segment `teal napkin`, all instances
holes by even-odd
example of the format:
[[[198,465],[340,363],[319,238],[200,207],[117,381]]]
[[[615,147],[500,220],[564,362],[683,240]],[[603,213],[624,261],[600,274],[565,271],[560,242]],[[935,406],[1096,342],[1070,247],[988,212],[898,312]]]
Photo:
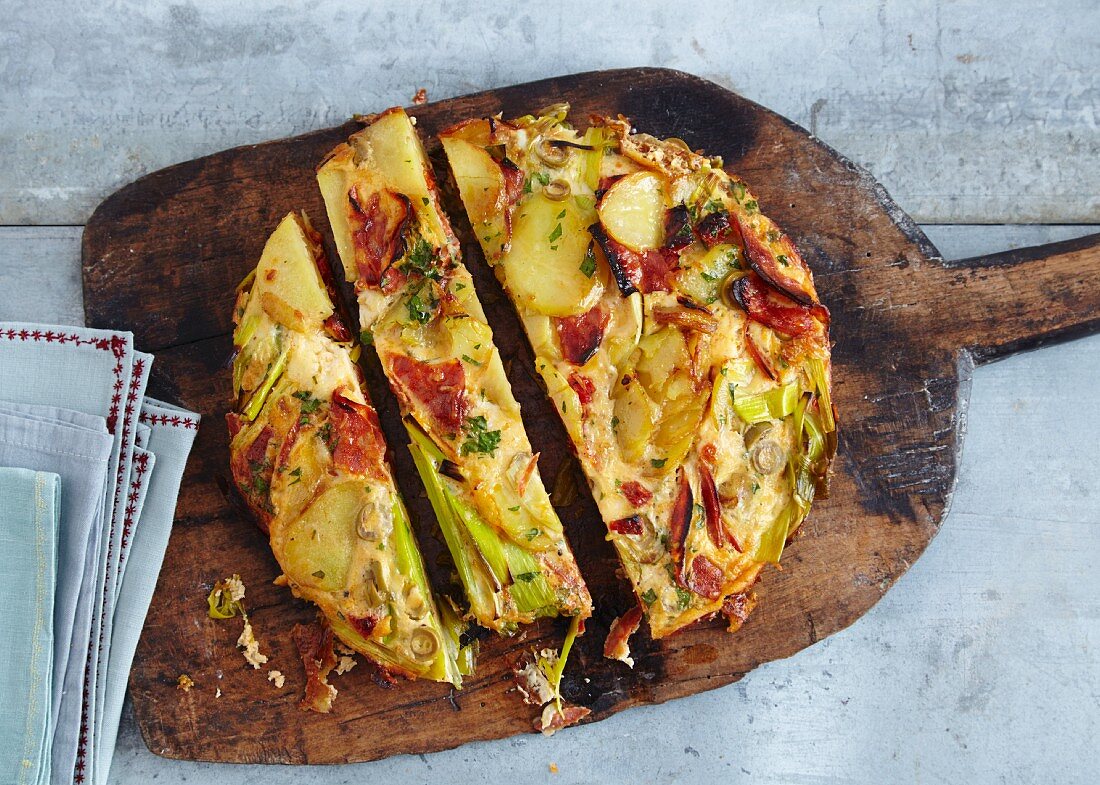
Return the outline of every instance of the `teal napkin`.
[[[107,431],[105,419],[57,407],[0,402],[0,466],[13,466],[58,474],[64,491],[62,495],[57,550],[58,574],[54,612],[53,686],[50,714],[54,724],[52,760],[55,770],[72,772],[75,764],[83,682],[97,588],[94,581],[98,560],[104,501],[108,487],[108,470],[113,440]]]
[[[56,474],[19,468],[0,468],[0,546],[5,558],[0,559],[0,596],[4,597],[7,624],[0,649],[0,694],[9,710],[0,712],[0,781],[21,785],[39,785],[50,780],[50,725],[53,658],[53,618],[56,569],[56,535],[60,513],[60,479]]]

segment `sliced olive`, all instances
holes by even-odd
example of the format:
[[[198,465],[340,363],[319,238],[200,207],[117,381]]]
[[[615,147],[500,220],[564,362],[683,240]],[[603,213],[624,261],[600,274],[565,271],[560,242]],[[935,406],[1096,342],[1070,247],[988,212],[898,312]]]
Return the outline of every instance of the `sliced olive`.
[[[772,427],[772,423],[766,421],[756,423],[749,427],[743,436],[745,447],[750,450],[760,438],[768,433]]]
[[[551,140],[543,138],[535,146],[536,155],[547,165],[555,168],[559,168],[565,165],[569,159],[571,152],[569,148],[555,145]]]
[[[770,439],[760,439],[752,449],[750,455],[750,462],[761,474],[770,475],[780,468],[785,459],[784,451],[776,442]]]
[[[368,502],[362,509],[360,513],[357,525],[357,533],[360,538],[367,541],[375,542],[381,539],[381,533],[377,527],[377,521],[375,520],[376,506],[373,502]]]
[[[427,627],[421,627],[413,631],[410,640],[410,648],[414,657],[420,660],[425,660],[433,656],[439,650],[439,641],[438,637],[434,631]]]
[[[546,185],[543,189],[543,195],[547,198],[554,201],[561,201],[567,198],[571,192],[571,188],[568,182],[563,179],[555,179]]]
[[[421,619],[428,613],[428,607],[421,592],[415,583],[411,582],[406,584],[404,599],[406,610],[410,618],[417,620]]]

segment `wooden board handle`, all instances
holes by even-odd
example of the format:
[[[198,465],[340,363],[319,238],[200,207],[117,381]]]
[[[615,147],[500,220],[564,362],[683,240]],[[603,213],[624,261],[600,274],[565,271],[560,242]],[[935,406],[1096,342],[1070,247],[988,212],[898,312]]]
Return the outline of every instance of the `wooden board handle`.
[[[1077,239],[946,263],[943,270],[942,298],[935,307],[937,321],[949,345],[968,349],[979,365],[1022,351],[1100,331],[1100,233]]]

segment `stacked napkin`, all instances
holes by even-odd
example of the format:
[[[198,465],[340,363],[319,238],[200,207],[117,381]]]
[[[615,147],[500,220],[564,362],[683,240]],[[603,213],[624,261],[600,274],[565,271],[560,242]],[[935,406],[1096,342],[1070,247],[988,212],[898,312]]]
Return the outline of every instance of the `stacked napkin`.
[[[198,428],[198,415],[144,396],[153,357],[134,350],[132,334],[82,328],[0,323],[0,549],[0,595],[5,599],[5,629],[0,648],[0,783],[105,783],[108,775],[130,667],[168,540],[184,466]]]

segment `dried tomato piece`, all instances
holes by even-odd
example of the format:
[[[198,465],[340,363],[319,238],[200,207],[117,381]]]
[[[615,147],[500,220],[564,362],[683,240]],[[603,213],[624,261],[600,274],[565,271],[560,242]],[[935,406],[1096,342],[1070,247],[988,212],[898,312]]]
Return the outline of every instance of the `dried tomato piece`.
[[[331,415],[335,444],[333,463],[354,473],[379,478],[383,476],[381,461],[385,448],[376,412],[372,407],[348,399],[338,390],[332,395]]]
[[[365,204],[361,203],[356,189],[352,188],[348,194],[349,212],[357,269],[365,285],[376,286],[381,282],[383,274],[404,250],[404,229],[412,213],[411,204],[406,196],[385,190],[372,193]]]
[[[684,558],[686,554],[686,541],[690,528],[694,502],[692,489],[685,473],[681,467],[678,474],[679,489],[672,510],[669,527],[670,554],[676,569],[676,579],[679,584],[687,588],[684,577]]]
[[[719,244],[736,242],[740,233],[737,224],[731,223],[729,211],[722,210],[707,214],[696,226],[695,233],[708,249]]]
[[[553,319],[563,356],[569,362],[575,365],[584,365],[594,355],[602,340],[610,318],[608,313],[602,306],[597,306],[578,316],[557,317]]]
[[[630,503],[637,507],[647,504],[652,498],[652,493],[643,485],[636,481],[630,481],[620,485],[620,490]]]
[[[638,515],[633,515],[626,518],[612,521],[608,524],[608,528],[611,532],[630,535],[641,535],[643,532],[643,527],[641,519]]]
[[[722,581],[723,575],[720,568],[704,555],[696,555],[692,561],[690,573],[686,581],[688,589],[701,596],[713,600],[721,596]]]
[[[751,274],[738,278],[732,285],[733,298],[752,320],[791,337],[798,337],[817,331],[821,325],[828,323],[828,311],[822,306],[807,307],[799,305],[784,295],[769,291],[759,276]]]
[[[465,386],[465,372],[460,361],[452,359],[431,363],[421,362],[404,355],[388,355],[386,359],[389,363],[392,376],[397,383],[397,391],[408,401],[419,401],[446,433],[457,433],[465,420],[468,404]]]

